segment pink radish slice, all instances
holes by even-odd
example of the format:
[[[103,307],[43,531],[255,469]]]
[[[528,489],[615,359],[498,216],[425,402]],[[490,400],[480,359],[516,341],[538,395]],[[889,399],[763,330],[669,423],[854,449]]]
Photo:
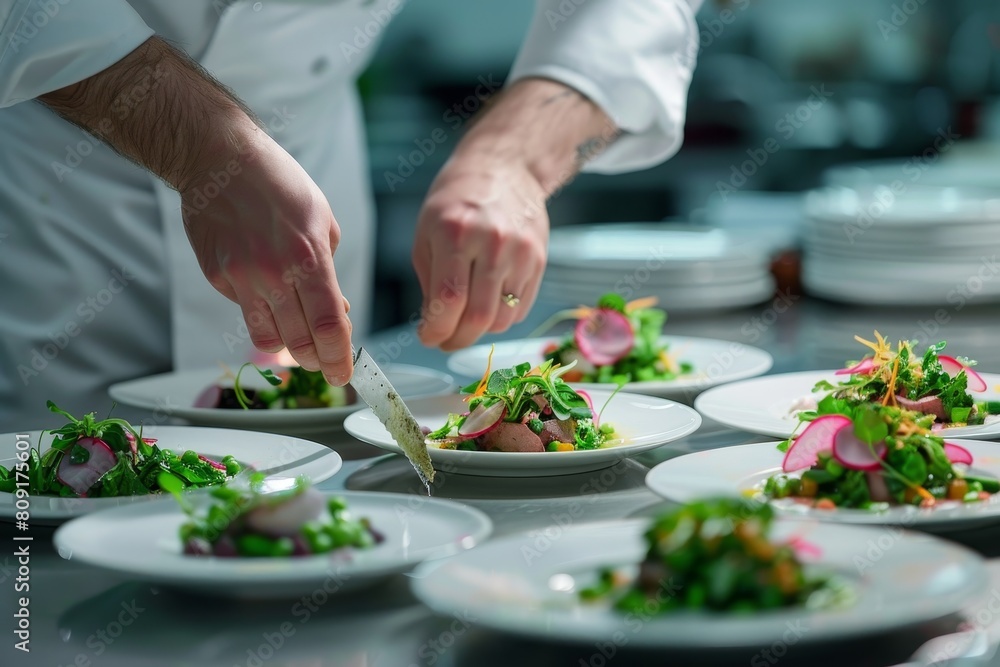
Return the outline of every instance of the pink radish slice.
[[[986,391],[988,387],[984,379],[975,371],[971,368],[962,364],[955,358],[945,355],[938,355],[942,368],[949,376],[954,377],[958,374],[964,371],[966,373],[968,380],[967,386],[970,391],[981,392]]]
[[[475,438],[487,432],[500,423],[506,414],[506,405],[502,400],[485,407],[482,403],[474,409],[464,421],[458,431],[459,435],[468,438]]]
[[[193,407],[200,408],[215,408],[218,406],[222,392],[222,388],[216,385],[212,385],[204,389],[195,399],[193,403]]]
[[[589,316],[578,321],[573,338],[580,352],[588,361],[596,366],[612,365],[627,355],[634,345],[634,333],[627,317],[617,311],[609,309],[597,309]]]
[[[809,425],[793,442],[789,447],[785,455],[782,466],[784,472],[790,472],[811,467],[816,463],[819,452],[832,450],[835,435],[839,430],[852,423],[848,417],[841,415],[826,415],[813,420]]]
[[[969,465],[973,464],[973,456],[968,450],[963,447],[953,443],[946,442],[944,445],[944,452],[948,458],[953,463],[959,463]]]
[[[797,556],[807,558],[820,558],[823,552],[819,546],[813,543],[808,541],[800,536],[793,536],[787,543],[795,552]]]
[[[203,461],[207,463],[214,468],[218,470],[225,471],[227,466],[221,463],[208,458],[202,455],[199,455],[198,458]]]
[[[834,437],[833,456],[843,466],[850,469],[866,471],[875,471],[881,469],[881,460],[887,452],[887,446],[882,442],[876,443],[872,446],[858,438],[854,433],[853,424],[849,427],[844,427],[837,431]]]
[[[114,467],[117,461],[114,453],[104,441],[93,438],[81,438],[68,450],[64,453],[57,470],[57,478],[81,497],[109,471]],[[88,461],[81,463],[71,463],[71,453],[75,446],[80,446],[89,453]]]
[[[870,374],[875,368],[874,360],[871,358],[866,358],[850,368],[841,369],[836,371],[834,375],[851,375],[855,374],[866,375]]]
[[[584,390],[576,390],[576,393],[580,395],[584,399],[588,406],[591,411],[592,415],[593,422],[595,427],[599,427],[597,411],[595,411],[593,401],[589,393]]]
[[[246,513],[246,525],[252,529],[273,537],[294,536],[298,534],[304,524],[321,517],[327,506],[326,496],[311,487],[287,500],[273,505],[263,504]]]

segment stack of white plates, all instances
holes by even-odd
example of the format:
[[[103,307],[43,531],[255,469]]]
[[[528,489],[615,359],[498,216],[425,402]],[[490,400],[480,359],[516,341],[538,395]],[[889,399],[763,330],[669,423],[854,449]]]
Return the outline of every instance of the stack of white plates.
[[[554,230],[551,236],[547,271],[542,285],[540,298],[549,305],[567,307],[594,303],[603,293],[614,292],[628,299],[653,296],[659,298],[659,305],[671,312],[718,310],[747,306],[765,301],[773,295],[775,285],[769,270],[769,255],[763,247],[739,241],[720,228],[682,226],[669,223],[642,224],[615,224],[561,227]]]
[[[915,185],[897,179],[886,185],[831,187],[811,192],[807,197],[803,239],[805,253],[803,281],[809,293],[839,301],[875,305],[935,305],[959,307],[971,303],[988,303],[1000,300],[1000,191],[970,188]]]

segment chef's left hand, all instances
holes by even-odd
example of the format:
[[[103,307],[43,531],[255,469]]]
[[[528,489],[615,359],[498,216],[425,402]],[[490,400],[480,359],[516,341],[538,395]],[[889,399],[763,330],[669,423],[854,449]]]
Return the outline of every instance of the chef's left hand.
[[[549,228],[545,190],[526,166],[516,161],[492,160],[487,156],[473,152],[454,156],[434,181],[419,217],[413,253],[413,261],[424,297],[421,337],[425,343],[450,351],[470,345],[486,332],[499,332],[524,319],[535,299],[545,266]],[[503,299],[505,295],[514,295],[513,306]]]
[[[419,335],[425,344],[451,351],[472,344],[486,332],[502,332],[525,318],[537,295],[545,264],[549,230],[546,200],[575,175],[584,164],[617,137],[618,129],[601,109],[574,90],[558,82],[542,79],[523,79],[504,91],[467,133],[433,183],[419,216],[412,258],[424,297]]]

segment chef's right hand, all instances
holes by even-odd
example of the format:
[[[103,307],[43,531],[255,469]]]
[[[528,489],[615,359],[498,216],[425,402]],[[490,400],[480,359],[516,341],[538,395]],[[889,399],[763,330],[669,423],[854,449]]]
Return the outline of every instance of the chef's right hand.
[[[238,154],[226,161],[210,160],[212,165],[187,178],[179,188],[185,229],[207,279],[218,291],[241,306],[253,344],[262,351],[274,352],[286,347],[297,362],[307,370],[321,370],[331,383],[342,386],[350,379],[353,367],[349,306],[340,289],[334,269],[333,254],[340,240],[340,230],[325,196],[300,165],[263,131],[255,127],[246,128]]]
[[[297,162],[253,122],[243,105],[190,58],[158,37],[152,37],[119,61],[92,76],[38,98],[70,121],[94,132],[118,151],[155,173],[180,193],[185,227],[202,269],[214,288],[241,306],[254,345],[268,353],[286,347],[299,364],[310,370],[321,370],[333,384],[345,384],[352,374],[351,325],[347,316],[348,306],[339,288],[332,261],[341,233],[324,195]]]

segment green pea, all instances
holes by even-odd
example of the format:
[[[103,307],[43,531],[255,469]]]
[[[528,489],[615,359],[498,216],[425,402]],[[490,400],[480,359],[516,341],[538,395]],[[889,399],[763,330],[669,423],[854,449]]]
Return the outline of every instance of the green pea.
[[[192,450],[188,450],[184,452],[181,458],[181,462],[187,465],[197,465],[201,463],[197,453]]]
[[[239,553],[244,556],[255,557],[268,557],[272,555],[275,550],[275,541],[259,535],[251,534],[247,534],[239,537],[236,541],[236,546]]]

